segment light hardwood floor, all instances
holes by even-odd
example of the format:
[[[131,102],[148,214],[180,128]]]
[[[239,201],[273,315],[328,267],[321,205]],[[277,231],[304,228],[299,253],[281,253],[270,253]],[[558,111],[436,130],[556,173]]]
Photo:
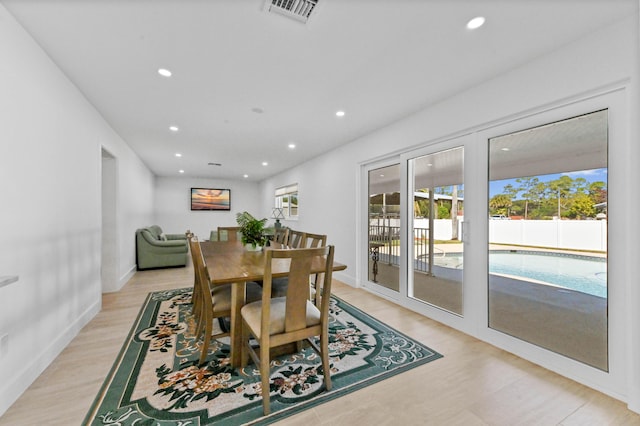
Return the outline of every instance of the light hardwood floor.
[[[531,425],[640,425],[640,416],[628,410],[625,404],[457,331],[361,290],[336,282],[333,287],[335,294],[386,323],[443,354],[442,358],[281,421],[280,425],[312,424],[317,425]],[[120,292],[104,295],[102,310],[0,419],[0,425],[80,425],[111,366],[148,292],[166,289],[192,286],[194,270],[189,266],[185,268],[138,272]]]

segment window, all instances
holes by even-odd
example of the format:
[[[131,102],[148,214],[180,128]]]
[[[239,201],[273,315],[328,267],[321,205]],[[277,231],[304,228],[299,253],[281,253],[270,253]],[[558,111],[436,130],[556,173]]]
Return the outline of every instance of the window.
[[[275,191],[275,200],[274,207],[282,209],[285,219],[298,218],[298,185],[297,183],[278,188]]]

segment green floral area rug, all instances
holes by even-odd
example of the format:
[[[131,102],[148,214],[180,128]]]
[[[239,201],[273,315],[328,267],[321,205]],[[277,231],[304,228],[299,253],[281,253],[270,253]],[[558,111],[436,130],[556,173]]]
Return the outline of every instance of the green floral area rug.
[[[198,367],[201,342],[194,338],[195,323],[191,313],[191,289],[186,288],[149,294],[115,363],[86,417],[84,424],[99,425],[221,425],[267,424],[439,358],[440,354],[391,328],[336,297],[331,300],[330,351],[332,390],[328,392],[323,388],[323,377],[320,359],[311,348],[274,359],[271,365],[271,415],[264,417],[262,411],[262,392],[259,373],[251,364],[242,370],[230,366],[228,338],[215,340],[210,347],[207,362]]]

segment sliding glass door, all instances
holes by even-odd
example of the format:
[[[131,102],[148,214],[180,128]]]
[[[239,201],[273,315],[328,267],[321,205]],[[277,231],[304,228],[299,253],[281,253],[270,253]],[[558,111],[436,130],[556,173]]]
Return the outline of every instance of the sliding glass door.
[[[631,161],[618,143],[625,138],[624,94],[616,91],[514,118],[445,140],[435,141],[362,167],[361,218],[359,256],[359,275],[365,277],[363,286],[414,311],[576,380],[611,389],[624,389],[626,356],[624,344],[629,332],[626,283],[629,259],[623,248],[632,243],[624,217],[634,213],[619,211],[620,200],[631,195],[623,188]]]
[[[379,286],[383,292],[398,292],[400,284],[400,258],[401,254],[400,237],[400,192],[401,186],[400,175],[401,165],[396,163],[382,167],[372,169],[367,172],[368,192],[368,216],[367,221],[368,225],[367,236],[368,241],[367,248],[367,280],[375,287]]]
[[[409,160],[410,190],[409,199],[414,200],[409,215],[412,225],[412,231],[409,237],[410,267],[408,297],[427,303],[455,314],[463,315],[463,258],[462,225],[464,217],[464,147],[457,147],[420,156]]]
[[[488,207],[489,241],[489,327],[602,370],[608,371],[608,281],[607,276],[608,164],[608,110],[602,110],[545,125],[491,138],[489,142],[489,192]]]

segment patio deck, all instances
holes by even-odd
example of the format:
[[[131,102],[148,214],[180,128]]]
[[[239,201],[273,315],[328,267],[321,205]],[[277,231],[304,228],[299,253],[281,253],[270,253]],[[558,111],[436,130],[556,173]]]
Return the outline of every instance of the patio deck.
[[[491,328],[603,370],[608,370],[607,349],[607,300],[602,298],[582,293],[527,281],[493,275],[490,296],[489,322]],[[418,272],[414,272],[414,298],[459,315],[464,315],[462,303],[463,286],[460,282],[431,276]],[[384,262],[378,262],[378,284],[399,292],[399,287],[397,283],[398,267]],[[394,283],[392,286],[383,283]]]

